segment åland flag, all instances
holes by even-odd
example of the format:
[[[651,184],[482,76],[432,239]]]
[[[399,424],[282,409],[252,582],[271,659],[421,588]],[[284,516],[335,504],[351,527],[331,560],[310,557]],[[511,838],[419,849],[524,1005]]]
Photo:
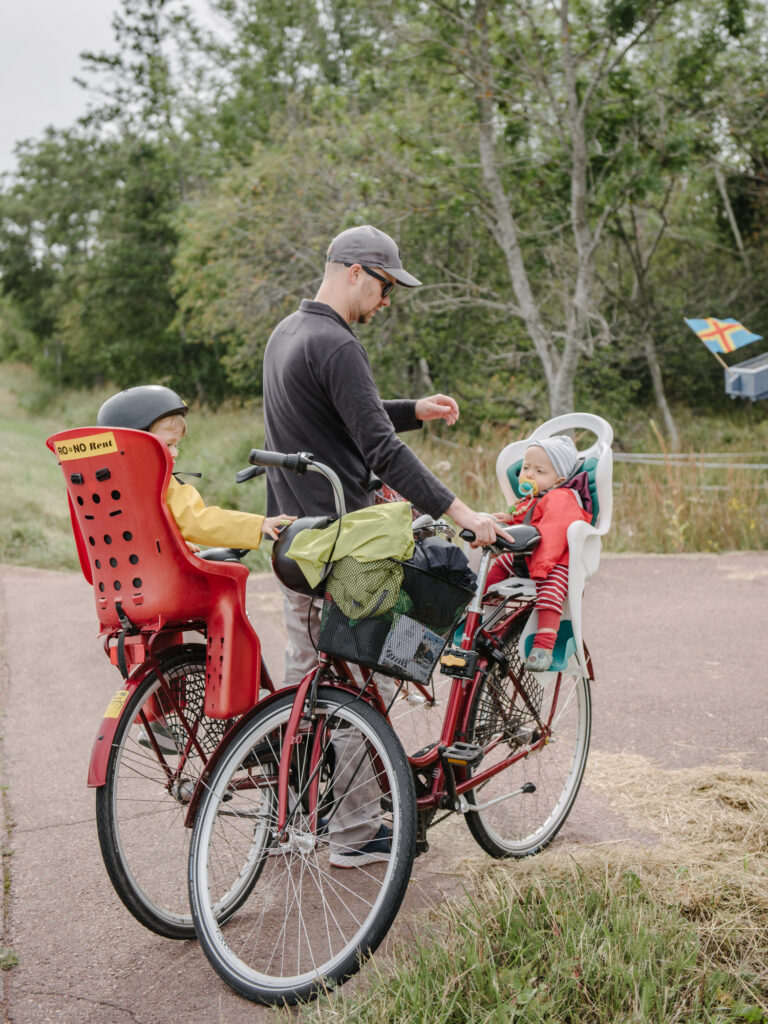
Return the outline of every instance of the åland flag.
[[[716,354],[732,352],[738,348],[757,340],[761,340],[762,336],[751,332],[740,323],[733,319],[720,320],[715,318],[693,319],[686,318],[685,322],[697,335],[710,351]]]

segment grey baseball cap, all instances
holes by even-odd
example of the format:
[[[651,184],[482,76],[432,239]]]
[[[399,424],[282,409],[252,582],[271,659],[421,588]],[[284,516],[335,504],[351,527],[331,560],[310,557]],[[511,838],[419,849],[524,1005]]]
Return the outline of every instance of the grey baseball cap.
[[[400,284],[411,288],[420,286],[422,282],[404,270],[397,244],[389,235],[370,225],[363,225],[345,230],[335,237],[330,243],[327,254],[327,262],[361,265],[384,270]]]

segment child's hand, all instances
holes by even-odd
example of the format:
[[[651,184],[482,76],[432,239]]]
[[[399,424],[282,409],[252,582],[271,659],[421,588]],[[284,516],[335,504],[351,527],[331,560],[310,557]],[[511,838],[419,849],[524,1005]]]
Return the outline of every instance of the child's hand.
[[[197,553],[201,550],[199,546],[189,541],[185,541],[188,548],[192,553]]]
[[[276,540],[281,528],[294,521],[298,517],[281,514],[274,517],[265,517],[262,527],[262,533],[270,537],[271,539]]]
[[[498,522],[505,524],[511,524],[513,521],[512,517],[509,513],[503,512],[491,513],[493,519]]]

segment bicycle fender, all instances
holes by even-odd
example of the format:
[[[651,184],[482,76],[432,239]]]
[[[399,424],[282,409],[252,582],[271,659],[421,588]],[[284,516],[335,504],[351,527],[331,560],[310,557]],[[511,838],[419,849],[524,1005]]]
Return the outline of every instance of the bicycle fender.
[[[97,788],[105,785],[108,762],[116,730],[131,696],[143,679],[146,673],[145,665],[138,666],[145,671],[131,673],[128,679],[123,681],[123,685],[112,697],[105,711],[92,748],[89,766],[87,784],[88,788]]]
[[[104,714],[92,748],[88,774],[87,787],[96,788],[105,785],[107,766],[116,731],[126,707],[137,687],[143,683],[147,675],[154,671],[150,660],[143,660],[133,668],[119,690],[114,694]],[[161,667],[164,659],[172,656],[177,652],[182,652],[199,647],[202,658],[205,651],[204,645],[187,644],[183,643],[183,631],[169,630],[168,632],[155,634],[149,645],[149,649],[160,659]]]

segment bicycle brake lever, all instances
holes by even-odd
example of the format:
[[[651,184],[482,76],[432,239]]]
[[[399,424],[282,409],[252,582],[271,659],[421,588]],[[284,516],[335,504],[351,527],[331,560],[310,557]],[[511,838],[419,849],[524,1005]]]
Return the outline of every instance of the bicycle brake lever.
[[[235,479],[238,484],[250,479],[260,476],[266,473],[266,468],[263,466],[251,466],[240,470],[236,474]]]

